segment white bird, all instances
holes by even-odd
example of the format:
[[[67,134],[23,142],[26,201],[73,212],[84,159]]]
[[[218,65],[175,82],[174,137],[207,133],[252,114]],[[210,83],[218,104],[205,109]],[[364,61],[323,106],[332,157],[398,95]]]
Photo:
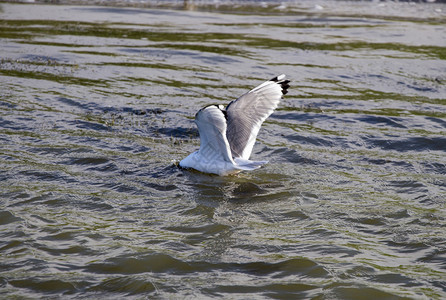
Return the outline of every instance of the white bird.
[[[181,168],[191,168],[206,173],[221,175],[227,175],[245,170],[255,170],[268,161],[253,161],[249,160],[258,133],[262,124],[273,112],[277,107],[283,95],[287,93],[290,81],[282,74],[265,82],[228,104],[226,108],[222,105],[209,105],[199,110],[195,116],[195,122],[198,128],[200,137],[200,148],[179,162]]]

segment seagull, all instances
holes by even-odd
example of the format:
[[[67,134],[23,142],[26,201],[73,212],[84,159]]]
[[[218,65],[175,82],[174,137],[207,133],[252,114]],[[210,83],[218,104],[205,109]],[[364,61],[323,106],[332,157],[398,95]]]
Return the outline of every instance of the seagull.
[[[258,133],[262,124],[274,111],[289,87],[289,81],[283,73],[261,84],[228,104],[226,108],[222,105],[209,105],[199,110],[195,116],[195,122],[198,128],[200,139],[200,148],[179,162],[180,167],[187,169],[194,169],[204,173],[216,174],[222,176],[233,174],[244,170],[251,171],[259,168],[268,161],[255,161],[249,160]]]

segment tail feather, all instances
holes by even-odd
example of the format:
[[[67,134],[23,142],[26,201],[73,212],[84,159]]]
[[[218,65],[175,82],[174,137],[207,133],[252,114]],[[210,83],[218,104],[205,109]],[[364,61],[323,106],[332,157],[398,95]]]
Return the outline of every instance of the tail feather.
[[[234,161],[236,165],[236,169],[237,168],[241,170],[247,170],[249,171],[254,170],[259,168],[263,165],[269,162],[267,161],[253,161],[245,159],[239,158],[235,158]]]

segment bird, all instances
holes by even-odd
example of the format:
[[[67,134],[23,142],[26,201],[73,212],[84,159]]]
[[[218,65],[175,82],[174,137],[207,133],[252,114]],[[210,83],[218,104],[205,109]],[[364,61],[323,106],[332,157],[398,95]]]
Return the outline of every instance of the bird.
[[[200,139],[200,148],[179,162],[179,167],[186,169],[194,169],[200,172],[224,176],[257,169],[269,161],[257,161],[249,160],[252,151],[259,131],[263,122],[274,112],[282,98],[288,91],[290,81],[286,79],[286,75],[282,74],[259,85],[231,102],[227,106],[215,104],[206,106],[199,110],[195,116],[195,122],[198,128]]]

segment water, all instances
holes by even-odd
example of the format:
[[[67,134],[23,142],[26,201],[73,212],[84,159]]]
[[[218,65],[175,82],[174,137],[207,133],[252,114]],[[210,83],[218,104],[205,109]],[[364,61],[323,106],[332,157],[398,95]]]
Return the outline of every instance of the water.
[[[152,298],[315,299],[441,299],[446,297],[446,25],[446,5],[438,4],[376,2],[306,2],[264,3],[188,6],[188,10],[177,9],[184,4],[172,2],[175,7],[151,8],[146,2],[132,7],[1,4],[0,54],[0,157],[0,294],[2,298]],[[270,161],[263,169],[222,178],[178,169],[177,162],[199,147],[198,133],[192,119],[196,111],[207,104],[226,104],[249,89],[282,72],[292,80],[290,90],[276,112],[263,125],[251,158]]]

